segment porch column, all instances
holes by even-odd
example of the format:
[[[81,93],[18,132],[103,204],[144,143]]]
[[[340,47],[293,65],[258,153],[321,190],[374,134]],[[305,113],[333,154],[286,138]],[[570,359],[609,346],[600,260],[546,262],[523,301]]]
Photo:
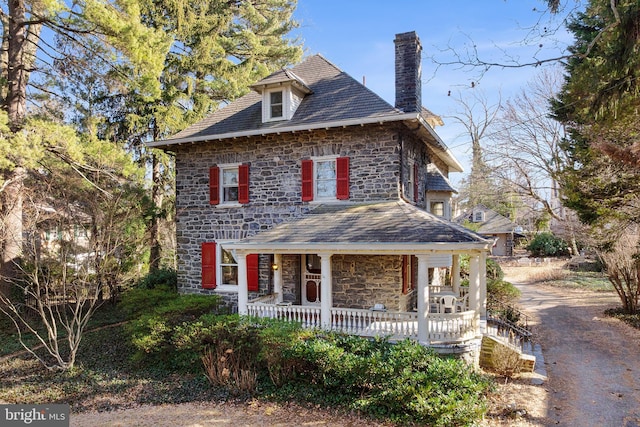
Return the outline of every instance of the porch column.
[[[273,262],[276,270],[273,270],[274,291],[277,295],[277,302],[283,302],[283,294],[282,271],[282,258],[281,254],[274,254]]]
[[[451,279],[452,287],[454,292],[459,295],[460,281],[460,255],[455,253],[452,257],[451,275]]]
[[[238,271],[238,314],[243,315],[248,314],[248,290],[247,271],[247,267],[246,258],[247,254],[242,252],[237,252],[236,255],[237,259]]]
[[[479,260],[479,303],[480,315],[481,319],[486,319],[487,311],[487,290],[486,281],[487,277],[486,270],[486,266],[487,252],[483,251],[480,255]]]
[[[418,316],[417,320],[418,334],[418,341],[424,344],[428,344],[428,330],[429,326],[428,322],[429,302],[429,290],[428,267],[429,255],[417,255],[418,263],[418,268],[417,281],[418,285],[417,308]]]
[[[332,254],[328,253],[322,253],[317,255],[321,258],[321,324],[323,328],[330,329],[331,327],[332,290],[332,279],[331,258]]]
[[[480,290],[481,285],[480,280],[480,254],[474,254],[470,256],[469,265],[469,303],[470,309],[474,310],[478,315],[480,312],[480,297],[481,299]]]

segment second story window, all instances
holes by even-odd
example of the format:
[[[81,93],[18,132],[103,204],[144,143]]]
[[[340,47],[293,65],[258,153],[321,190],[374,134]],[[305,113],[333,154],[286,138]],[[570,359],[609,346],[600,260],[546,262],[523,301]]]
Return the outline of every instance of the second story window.
[[[323,200],[345,200],[349,199],[349,157],[325,157],[309,160],[302,160],[302,201]]]
[[[329,198],[336,198],[336,163],[334,158],[330,160],[320,160],[315,163],[315,194],[318,199]]]
[[[249,203],[249,164],[232,164],[230,165],[222,165],[211,167],[209,171],[209,203],[212,205],[232,205]]]
[[[275,91],[269,93],[270,104],[269,109],[270,107],[270,119],[275,119],[283,117],[283,91]]]
[[[227,168],[222,168],[222,203],[233,202],[238,202],[238,167],[229,167]]]

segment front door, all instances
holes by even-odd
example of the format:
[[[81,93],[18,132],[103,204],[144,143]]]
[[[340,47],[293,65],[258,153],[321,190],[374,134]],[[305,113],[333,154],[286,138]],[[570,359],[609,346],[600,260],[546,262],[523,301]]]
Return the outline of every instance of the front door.
[[[301,285],[302,305],[320,305],[321,285],[320,281],[321,277],[321,258],[314,254],[301,255],[302,271],[302,281]]]

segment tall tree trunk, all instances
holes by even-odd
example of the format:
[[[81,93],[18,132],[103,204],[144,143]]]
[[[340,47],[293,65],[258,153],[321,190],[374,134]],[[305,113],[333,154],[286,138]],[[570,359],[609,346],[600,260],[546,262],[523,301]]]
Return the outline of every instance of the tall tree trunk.
[[[30,70],[35,65],[36,51],[42,25],[38,23],[32,24],[27,24],[26,8],[24,0],[9,0],[8,5],[8,17],[2,19],[8,29],[3,35],[2,47],[6,49],[6,55],[3,51],[0,63],[1,70],[7,81],[6,93],[2,94],[9,121],[9,127],[12,133],[19,132],[23,127],[26,114],[26,93]],[[18,267],[23,245],[23,214],[24,180],[27,173],[19,159],[15,159],[16,167],[12,170],[2,171],[5,186],[1,196],[2,203],[1,208],[3,230],[2,247],[2,262],[0,266],[0,282],[2,286],[0,290],[7,290],[18,275]]]
[[[161,162],[157,155],[152,151],[151,155],[152,159],[152,199],[154,210],[150,227],[150,271],[156,271],[160,268],[161,252],[161,247],[159,235],[159,228],[160,216],[157,212],[162,208],[163,197],[161,185],[162,178],[161,173]]]

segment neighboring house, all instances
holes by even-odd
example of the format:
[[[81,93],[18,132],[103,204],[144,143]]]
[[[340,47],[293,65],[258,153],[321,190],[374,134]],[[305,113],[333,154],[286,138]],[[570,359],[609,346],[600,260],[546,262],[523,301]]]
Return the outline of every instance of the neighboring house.
[[[396,35],[396,106],[392,106],[318,54],[291,68],[280,70],[251,86],[251,92],[169,139],[148,144],[175,153],[179,291],[186,293],[209,293],[222,295],[239,313],[297,320],[310,327],[321,327],[361,335],[389,335],[394,338],[408,337],[453,352],[477,351],[486,312],[485,260],[492,241],[449,221],[451,188],[447,179],[449,172],[462,172],[462,167],[433,129],[441,121],[421,105],[421,44],[414,32]],[[470,256],[470,288],[460,287],[460,255]],[[448,279],[435,282],[439,269],[451,273]],[[443,291],[455,296],[442,301]]]
[[[467,221],[474,224],[474,229],[478,233],[494,241],[491,251],[492,256],[513,256],[513,251],[518,238],[524,237],[522,227],[518,225],[506,217],[481,204],[476,206],[472,209],[455,218],[454,221],[461,224]]]

